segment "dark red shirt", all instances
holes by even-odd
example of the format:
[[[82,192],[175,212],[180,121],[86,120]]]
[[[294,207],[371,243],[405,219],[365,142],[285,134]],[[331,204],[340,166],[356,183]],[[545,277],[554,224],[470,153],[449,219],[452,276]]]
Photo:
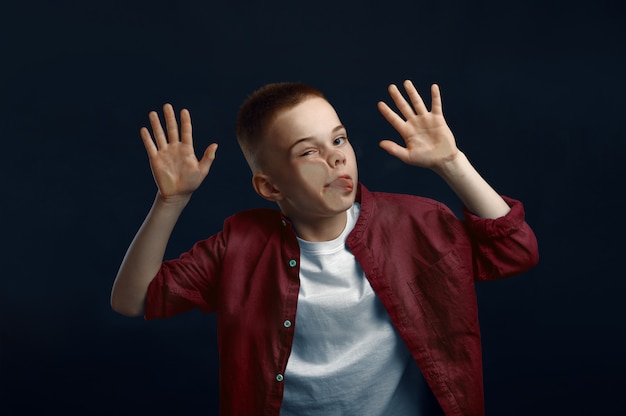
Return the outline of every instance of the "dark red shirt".
[[[512,210],[506,216],[493,220],[478,218],[465,210],[465,221],[461,221],[443,204],[424,198],[399,194],[373,193],[361,185],[356,201],[361,203],[360,217],[346,242],[410,351],[446,415],[482,415],[484,411],[481,346],[474,281],[486,281],[522,273],[535,265],[538,259],[537,243],[534,234],[524,220],[524,211],[520,202],[505,197]],[[290,222],[278,210],[256,209],[237,214],[227,219],[221,232],[196,244],[178,259],[165,262],[149,287],[145,308],[145,319],[169,317],[194,308],[217,313],[220,360],[220,409],[222,415],[278,415],[281,407],[285,372],[292,345],[299,289],[299,246]]]

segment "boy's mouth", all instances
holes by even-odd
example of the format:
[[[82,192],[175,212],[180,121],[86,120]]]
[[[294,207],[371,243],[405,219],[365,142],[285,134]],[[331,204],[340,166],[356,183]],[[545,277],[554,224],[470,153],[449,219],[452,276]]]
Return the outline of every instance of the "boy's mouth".
[[[348,175],[344,175],[336,178],[326,185],[327,188],[336,188],[344,190],[351,193],[354,188],[354,183],[352,179]]]

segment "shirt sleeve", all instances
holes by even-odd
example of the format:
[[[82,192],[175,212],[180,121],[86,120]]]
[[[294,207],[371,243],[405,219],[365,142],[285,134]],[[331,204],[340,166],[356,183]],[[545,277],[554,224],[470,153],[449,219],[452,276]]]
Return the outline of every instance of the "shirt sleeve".
[[[219,279],[221,259],[223,255],[225,246],[223,233],[218,233],[210,238],[196,243],[191,250],[181,255],[178,259],[165,261],[148,287],[144,310],[145,319],[167,318],[197,308],[206,313],[215,311],[216,305],[216,292]]]
[[[480,218],[464,208],[465,224],[474,244],[475,262],[474,274],[479,281],[511,276],[522,273],[536,265],[538,261],[538,246],[536,236],[525,220],[525,213],[522,203],[514,199],[502,196],[511,209],[505,216],[495,219]]]

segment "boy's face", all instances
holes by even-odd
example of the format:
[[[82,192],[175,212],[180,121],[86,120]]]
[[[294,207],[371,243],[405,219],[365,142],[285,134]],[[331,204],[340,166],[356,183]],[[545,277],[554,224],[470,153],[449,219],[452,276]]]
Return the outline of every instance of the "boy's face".
[[[314,222],[325,217],[336,216],[346,211],[354,202],[357,189],[358,177],[355,153],[347,138],[347,133],[333,107],[324,98],[312,97],[291,108],[279,113],[268,129],[262,152],[266,168],[263,172],[277,192],[275,199],[285,214],[294,220]]]

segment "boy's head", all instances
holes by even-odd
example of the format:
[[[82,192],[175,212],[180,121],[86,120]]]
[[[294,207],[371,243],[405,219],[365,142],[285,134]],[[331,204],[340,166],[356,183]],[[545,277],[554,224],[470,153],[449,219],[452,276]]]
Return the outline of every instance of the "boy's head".
[[[253,173],[253,185],[258,194],[268,200],[277,202],[286,215],[309,222],[324,217],[343,213],[354,202],[358,179],[355,154],[347,138],[347,132],[334,109],[318,89],[299,83],[280,83],[267,85],[253,93],[242,105],[237,120],[236,130],[238,140]]]
[[[279,83],[269,84],[253,92],[244,102],[240,108],[236,123],[236,134],[238,142],[253,173],[261,171],[265,164],[262,153],[263,143],[267,138],[268,129],[279,113],[283,112],[312,97],[325,98],[322,92],[306,84],[294,82]]]

